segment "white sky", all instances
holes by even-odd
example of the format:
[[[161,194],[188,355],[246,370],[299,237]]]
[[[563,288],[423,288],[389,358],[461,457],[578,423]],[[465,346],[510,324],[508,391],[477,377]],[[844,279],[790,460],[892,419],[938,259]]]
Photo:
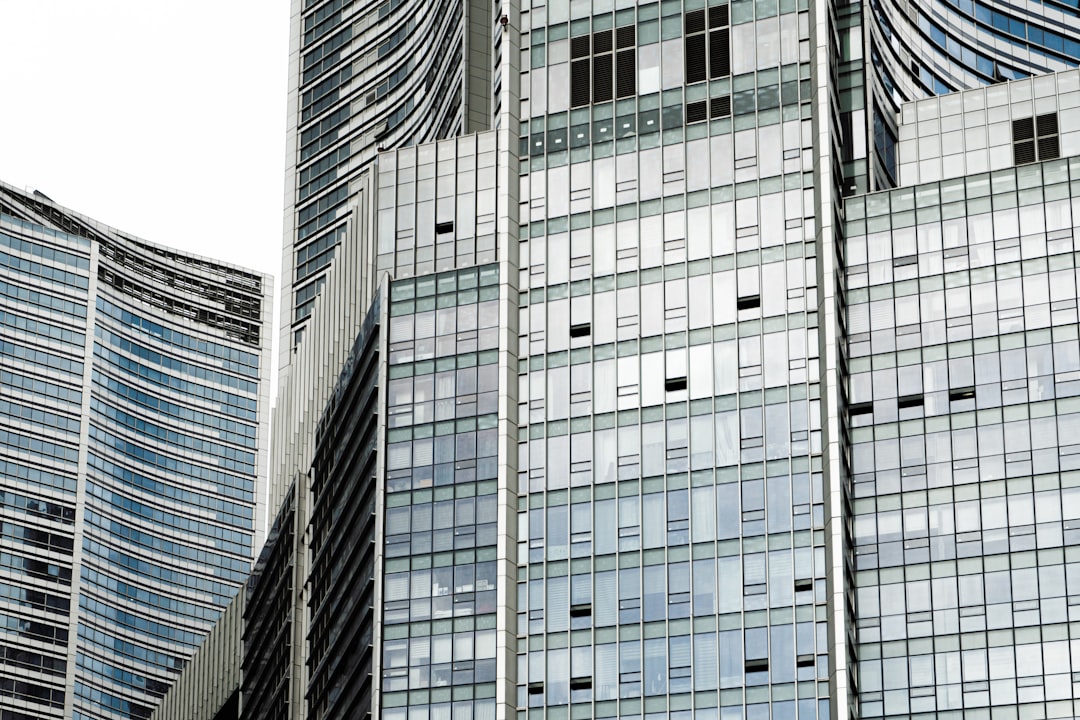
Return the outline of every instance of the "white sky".
[[[278,275],[281,261],[288,47],[289,0],[0,0],[0,179],[15,186],[38,189],[63,206],[150,241]]]

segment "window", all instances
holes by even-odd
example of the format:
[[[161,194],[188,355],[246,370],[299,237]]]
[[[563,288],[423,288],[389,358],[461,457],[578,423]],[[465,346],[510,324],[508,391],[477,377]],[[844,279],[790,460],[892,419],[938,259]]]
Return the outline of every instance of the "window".
[[[716,79],[731,75],[730,50],[730,36],[729,7],[725,5],[710,7],[706,13],[705,8],[688,13],[684,18],[685,38],[685,77],[687,85],[711,79]]]
[[[636,26],[629,25],[613,29],[603,30],[592,34],[571,38],[571,107],[585,106],[591,102],[598,103],[610,101],[614,98],[633,97],[636,93]]]
[[[1058,134],[1058,119],[1056,113],[1048,113],[1032,118],[1024,118],[1013,121],[1013,135],[1014,161],[1017,165],[1057,158],[1061,155]]]

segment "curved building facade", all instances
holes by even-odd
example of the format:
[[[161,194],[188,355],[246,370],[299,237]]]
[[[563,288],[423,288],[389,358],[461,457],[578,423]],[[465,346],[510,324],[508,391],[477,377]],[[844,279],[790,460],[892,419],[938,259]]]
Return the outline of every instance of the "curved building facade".
[[[1,631],[0,702],[4,718],[146,718],[248,575],[255,544],[261,540],[263,502],[259,479],[265,477],[270,335],[270,280],[262,275],[151,245],[60,208],[43,196],[0,186],[0,438],[3,533],[0,539]]]
[[[290,348],[299,341],[336,250],[347,232],[346,223],[361,191],[359,181],[380,148],[410,145],[486,129],[491,118],[491,4],[474,0],[386,0],[372,4],[343,0],[293,0],[287,188],[283,261],[283,296],[289,309],[282,317],[282,338],[293,338],[282,345],[282,364],[289,365]]]
[[[850,81],[840,83],[839,93],[849,99],[842,106],[844,124],[852,140],[845,149],[845,195],[896,186],[897,115],[903,102],[1076,67],[1080,60],[1080,11],[1074,3],[1032,0],[1001,2],[994,0],[949,0],[940,3],[921,0],[871,0],[850,5],[837,5],[842,30],[840,74]]]

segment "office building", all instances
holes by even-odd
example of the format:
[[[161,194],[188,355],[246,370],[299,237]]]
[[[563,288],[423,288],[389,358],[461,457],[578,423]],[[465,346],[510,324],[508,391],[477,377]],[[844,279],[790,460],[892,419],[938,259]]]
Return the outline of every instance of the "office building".
[[[0,550],[0,713],[5,720],[37,718],[147,718],[247,577],[256,545],[261,542],[266,460],[272,286],[267,276],[147,243],[61,207],[41,194],[0,185],[0,497],[3,517]]]
[[[292,155],[285,263],[294,315],[281,323],[288,368],[278,409],[272,497],[289,532],[265,550],[268,571],[252,579],[243,664],[263,671],[242,687],[241,717],[380,717],[389,720],[635,717],[651,720],[875,717],[1020,718],[1077,716],[1072,679],[1069,417],[1075,339],[1074,230],[1080,25],[1075,7],[1055,2],[844,3],[801,0],[524,0],[497,4],[482,34],[491,50],[459,40],[483,21],[467,3],[453,6],[460,23],[435,31],[411,3],[294,2]],[[337,225],[333,260],[302,289],[299,223],[321,216],[324,197]],[[387,59],[396,47],[442,48],[448,42],[461,71],[440,76],[443,54]],[[305,185],[324,160],[340,169],[335,191]],[[487,126],[477,86],[434,79],[481,77],[490,72]],[[334,78],[336,96],[309,113],[315,89]],[[332,16],[349,40],[310,32]],[[320,149],[349,141],[349,162]],[[399,125],[422,102],[439,110]],[[287,685],[273,713],[258,703]]]
[[[1072,717],[1077,715],[1076,573],[1078,369],[1076,247],[1080,224],[1080,72],[1070,71],[906,104],[898,153],[903,187],[847,200],[845,221],[850,437],[851,552],[859,708],[861,717]]]

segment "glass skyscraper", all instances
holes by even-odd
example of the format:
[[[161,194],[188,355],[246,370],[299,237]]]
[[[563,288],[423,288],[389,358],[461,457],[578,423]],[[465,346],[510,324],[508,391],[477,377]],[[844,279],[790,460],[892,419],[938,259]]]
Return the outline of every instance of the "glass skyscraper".
[[[265,500],[258,481],[266,475],[271,285],[266,276],[146,243],[56,205],[42,194],[0,186],[0,714],[6,720],[49,718],[147,718],[244,580],[263,529],[257,513]]]
[[[1073,385],[1079,376],[1074,252],[1080,141],[1080,24],[1076,7],[1058,2],[821,2],[806,0],[526,0],[498,2],[487,17],[467,2],[427,15],[435,3],[294,2],[291,200],[284,263],[293,315],[282,319],[284,374],[277,412],[271,496],[282,532],[249,582],[240,716],[428,720],[639,718],[650,720],[806,718],[1036,718],[1077,716],[1073,624]]]
[[[1080,638],[1075,633],[1077,598],[1077,401],[1078,342],[1075,238],[1080,224],[1080,133],[1075,121],[1080,95],[1080,72],[1071,71],[905,105],[905,121],[928,124],[900,142],[901,177],[910,176],[904,187],[847,201],[846,214],[851,510],[859,709],[862,717],[1072,717],[1078,713],[1076,675]],[[924,141],[935,125],[962,130],[962,140],[929,149]],[[995,139],[995,125],[1011,129]]]

